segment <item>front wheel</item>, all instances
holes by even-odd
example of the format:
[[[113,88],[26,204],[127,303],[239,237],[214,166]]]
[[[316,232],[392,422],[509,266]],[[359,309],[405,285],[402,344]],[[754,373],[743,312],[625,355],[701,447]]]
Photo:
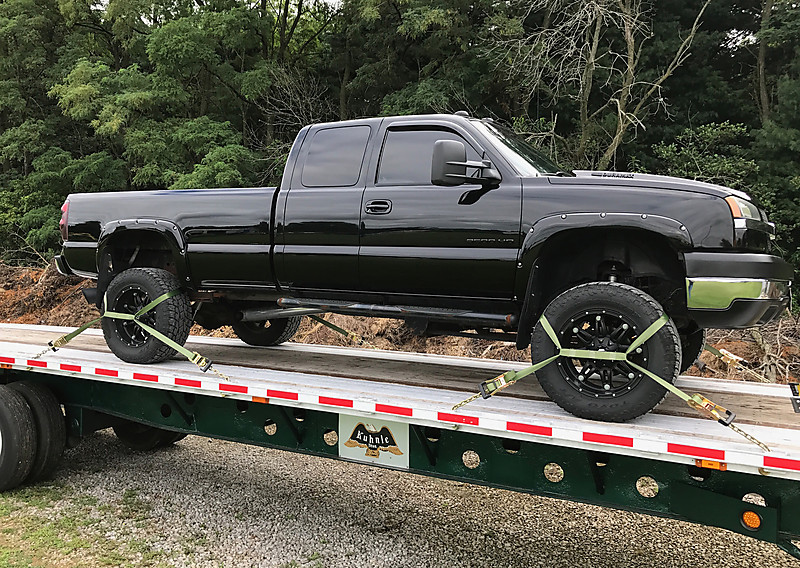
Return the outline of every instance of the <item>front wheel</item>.
[[[562,347],[581,350],[625,352],[635,339],[665,312],[655,299],[638,289],[617,282],[597,282],[577,286],[562,293],[546,307],[544,314],[557,336]],[[547,395],[562,408],[579,417],[612,422],[623,422],[645,414],[657,406],[667,394],[666,389],[624,361],[609,361],[589,358],[581,359],[561,357],[535,373]],[[680,339],[674,324],[670,319],[662,328],[629,356],[629,360],[673,384],[678,374],[682,357]],[[556,355],[556,346],[538,322],[533,332],[531,348],[535,363]]]
[[[165,270],[153,268],[131,268],[117,275],[111,282],[106,292],[106,311],[134,314],[164,294],[180,288],[180,283],[176,277]],[[107,345],[116,356],[126,362],[144,364],[161,362],[175,355],[176,351],[146,331],[135,322],[130,320],[103,318],[102,327]],[[181,293],[162,302],[138,318],[144,323],[162,333],[180,345],[184,344],[188,337],[192,321],[191,307],[186,294]]]
[[[300,324],[302,320],[302,316],[274,319],[264,322],[237,322],[232,325],[234,331],[239,338],[247,344],[255,346],[272,346],[280,344],[287,341],[293,337],[299,328]]]

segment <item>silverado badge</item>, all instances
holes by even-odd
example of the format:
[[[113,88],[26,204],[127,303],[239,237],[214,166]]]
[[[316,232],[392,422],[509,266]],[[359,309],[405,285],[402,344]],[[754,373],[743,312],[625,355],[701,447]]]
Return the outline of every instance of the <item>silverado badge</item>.
[[[364,424],[359,422],[353,430],[349,438],[344,445],[350,448],[359,447],[366,448],[366,456],[373,457],[379,457],[381,451],[386,451],[398,456],[404,454],[399,448],[391,431],[388,427],[384,426],[378,431]]]

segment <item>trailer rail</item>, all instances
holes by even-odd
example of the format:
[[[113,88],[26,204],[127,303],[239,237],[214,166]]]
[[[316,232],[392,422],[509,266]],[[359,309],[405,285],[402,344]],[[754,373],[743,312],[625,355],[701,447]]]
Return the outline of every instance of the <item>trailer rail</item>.
[[[577,419],[545,399],[532,381],[456,412],[451,407],[473,392],[475,384],[500,372],[528,365],[465,358],[294,344],[262,349],[245,347],[237,340],[192,337],[189,342],[231,380],[205,374],[189,362],[176,360],[149,366],[127,364],[108,353],[97,330],[90,330],[68,347],[36,359],[42,345],[66,329],[2,324],[0,330],[1,383],[27,379],[50,387],[64,406],[69,434],[74,440],[124,419],[180,433],[197,434],[325,456],[685,520],[721,527],[777,544],[799,559],[800,550],[792,541],[800,537],[800,416],[792,410],[793,393],[788,386],[681,377],[678,387],[712,394],[739,414],[739,424],[771,449],[767,453],[716,423],[689,413],[683,405],[671,404],[629,423],[615,424]],[[761,495],[764,506],[741,500],[747,494]]]

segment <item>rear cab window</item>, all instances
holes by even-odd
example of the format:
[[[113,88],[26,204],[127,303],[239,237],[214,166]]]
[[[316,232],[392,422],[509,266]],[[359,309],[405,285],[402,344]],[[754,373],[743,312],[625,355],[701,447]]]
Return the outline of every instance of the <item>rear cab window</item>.
[[[355,125],[320,129],[314,133],[309,145],[308,153],[304,160],[300,180],[303,187],[352,187],[358,183],[371,129],[366,125]]]

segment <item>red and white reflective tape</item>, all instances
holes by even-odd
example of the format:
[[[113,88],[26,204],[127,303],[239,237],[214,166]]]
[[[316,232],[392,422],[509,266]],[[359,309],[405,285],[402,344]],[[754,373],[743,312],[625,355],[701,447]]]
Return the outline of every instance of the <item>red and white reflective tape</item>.
[[[593,424],[591,429],[584,430],[558,425],[559,418],[551,418],[541,423],[510,421],[495,417],[459,413],[447,410],[436,410],[433,401],[426,399],[420,407],[399,405],[389,398],[376,402],[380,393],[371,393],[370,398],[348,398],[337,395],[336,389],[318,387],[312,384],[294,391],[269,388],[265,380],[239,379],[229,382],[140,372],[122,367],[117,369],[106,366],[87,365],[2,356],[0,362],[3,367],[40,372],[77,374],[82,378],[168,389],[177,388],[212,396],[230,396],[263,403],[272,402],[314,406],[324,410],[346,409],[358,414],[387,416],[387,420],[410,419],[416,423],[439,424],[443,427],[468,428],[473,432],[499,436],[511,434],[516,438],[541,440],[551,444],[595,448],[631,455],[645,455],[659,459],[689,463],[697,459],[728,463],[728,469],[757,468],[768,468],[778,476],[783,472],[800,473],[800,460],[794,457],[761,454],[754,450],[750,452],[732,449],[691,444],[692,438],[685,433],[675,436],[673,441],[666,439],[665,432],[649,436],[619,436],[619,425]],[[586,421],[568,420],[565,425],[582,424]],[[613,433],[601,432],[603,426],[611,427]]]

